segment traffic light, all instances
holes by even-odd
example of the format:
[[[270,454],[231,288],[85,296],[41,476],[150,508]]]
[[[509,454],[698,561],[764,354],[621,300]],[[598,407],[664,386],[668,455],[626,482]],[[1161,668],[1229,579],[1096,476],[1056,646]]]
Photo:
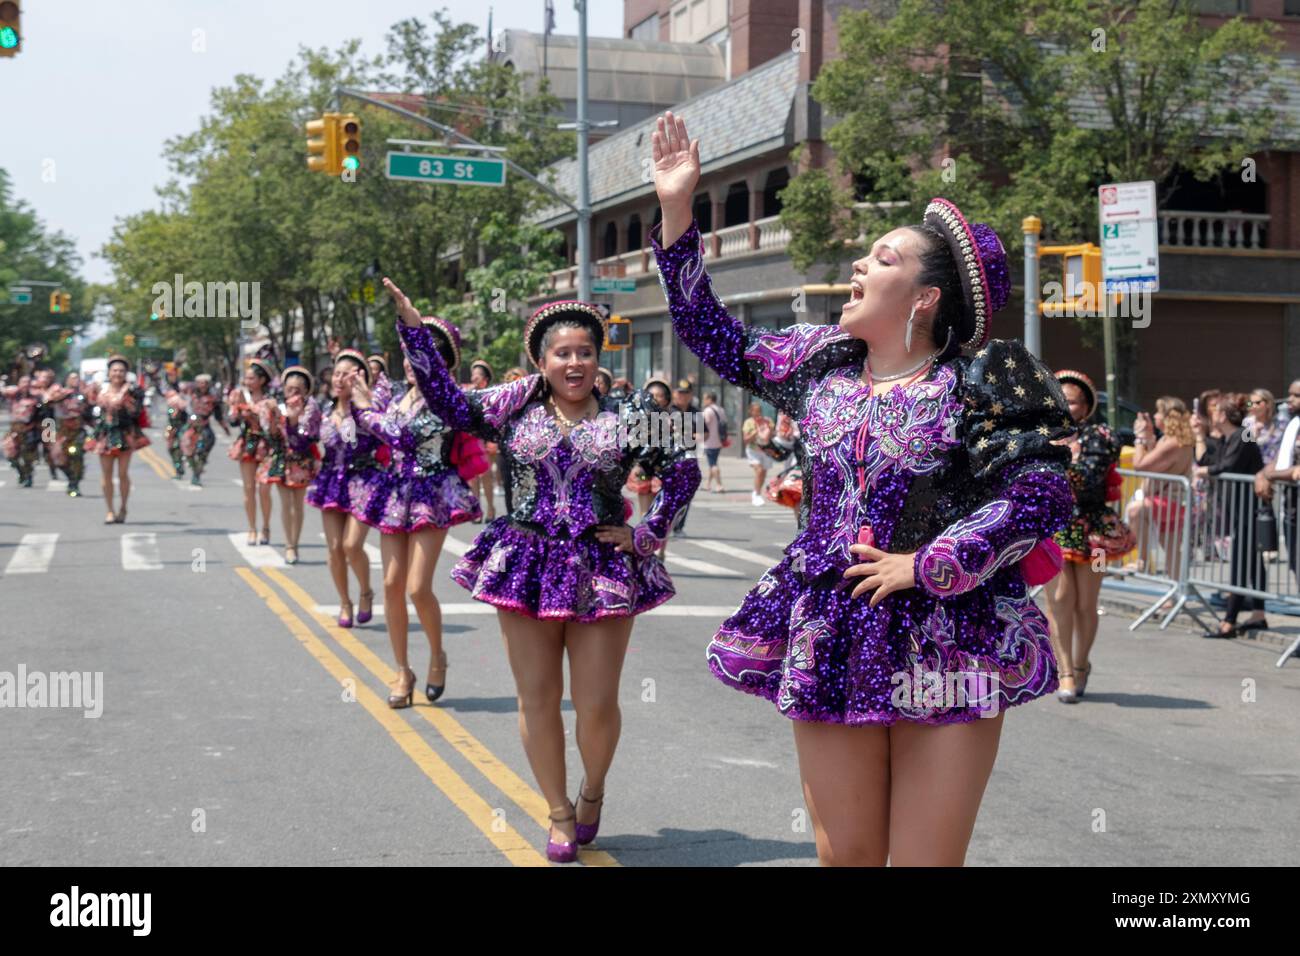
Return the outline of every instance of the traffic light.
[[[72,331],[65,329],[60,334],[63,342],[67,345],[72,345],[74,340],[74,335]]]
[[[355,170],[359,168],[360,156],[360,120],[355,114],[344,114],[340,119],[339,132],[339,140],[340,146],[338,154],[341,167],[350,170]]]
[[[70,312],[71,308],[71,293],[61,292],[60,297],[61,312],[66,313]]]
[[[619,315],[610,315],[608,322],[608,337],[603,348],[609,351],[615,351],[627,348],[631,345],[631,322]]]
[[[134,334],[127,333],[124,337],[124,345],[128,348],[133,348],[136,342],[136,338]]]
[[[326,173],[331,176],[338,176],[342,169],[344,160],[342,152],[343,144],[341,116],[336,113],[324,113],[322,118],[309,121],[306,125],[309,169]],[[355,132],[359,132],[359,123]]]
[[[21,43],[20,12],[18,3],[13,0],[3,0],[0,4],[0,56],[11,57],[21,51]]]
[[[50,293],[49,308],[50,313],[58,313],[62,311],[61,306],[61,299],[60,295],[57,291],[53,291]]]

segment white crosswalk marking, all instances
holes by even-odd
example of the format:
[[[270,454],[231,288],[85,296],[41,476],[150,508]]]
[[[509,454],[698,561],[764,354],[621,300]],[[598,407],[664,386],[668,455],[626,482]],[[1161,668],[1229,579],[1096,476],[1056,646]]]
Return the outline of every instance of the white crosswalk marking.
[[[280,568],[287,567],[279,550],[268,545],[247,545],[245,532],[237,532],[227,535],[230,542],[250,566],[257,568],[265,567]]]
[[[462,556],[468,552],[472,546],[457,539],[448,534],[445,539],[444,545],[444,549],[458,556]]]
[[[702,574],[721,577],[742,577],[741,573],[708,562],[682,557],[669,550],[665,556],[665,563],[678,566]]]
[[[66,493],[68,485],[67,480],[59,480],[51,479],[47,486],[47,492],[53,492]]]
[[[754,551],[736,547],[725,543],[706,539],[687,539],[694,545],[739,559],[767,569],[778,563],[779,559],[774,559]]]
[[[121,536],[121,560],[123,569],[129,571],[150,571],[163,569],[156,533],[126,533]]]
[[[39,533],[24,534],[5,569],[4,575],[43,573],[47,572],[55,552],[56,545],[59,537],[58,533],[43,534]]]

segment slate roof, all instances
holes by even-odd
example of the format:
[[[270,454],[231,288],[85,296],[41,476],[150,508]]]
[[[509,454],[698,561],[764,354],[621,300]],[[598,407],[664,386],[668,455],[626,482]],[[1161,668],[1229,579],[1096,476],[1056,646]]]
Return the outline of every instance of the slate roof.
[[[673,112],[685,119],[691,138],[699,138],[703,173],[776,148],[793,148],[793,109],[798,81],[798,52],[786,53],[731,81],[674,107]],[[626,201],[637,195],[653,195],[651,168],[651,136],[656,119],[652,117],[597,143],[589,149],[589,173],[592,210]],[[577,158],[553,164],[539,178],[550,180],[561,193],[577,198]],[[536,213],[535,220],[549,226],[571,218],[574,213],[558,203]]]

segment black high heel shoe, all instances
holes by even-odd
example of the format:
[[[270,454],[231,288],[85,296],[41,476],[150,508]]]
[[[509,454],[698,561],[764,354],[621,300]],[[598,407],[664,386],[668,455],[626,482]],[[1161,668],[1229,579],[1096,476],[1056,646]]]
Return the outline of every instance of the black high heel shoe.
[[[430,703],[434,702],[442,696],[445,690],[445,674],[448,664],[447,658],[445,652],[440,652],[440,667],[436,668],[430,667],[430,673],[440,671],[444,674],[443,684],[437,686],[431,682],[426,682],[425,695]]]

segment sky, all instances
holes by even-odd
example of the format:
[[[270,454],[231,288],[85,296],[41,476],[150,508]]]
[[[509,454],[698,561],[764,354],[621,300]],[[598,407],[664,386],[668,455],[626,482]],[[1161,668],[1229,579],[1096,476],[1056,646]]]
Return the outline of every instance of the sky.
[[[454,21],[475,23],[486,33],[489,5],[493,11],[493,28],[542,29],[544,0],[254,0],[22,0],[23,51],[13,58],[0,58],[0,166],[10,174],[14,195],[28,202],[48,228],[72,236],[82,257],[82,276],[90,282],[108,282],[112,276],[105,261],[94,254],[109,240],[116,219],[159,205],[155,190],[169,178],[161,149],[168,138],[193,131],[208,111],[210,90],[227,85],[240,72],[270,80],[280,75],[301,46],[335,48],[348,39],[359,36],[366,54],[384,53],[384,33],[395,22],[446,7]],[[587,29],[590,36],[621,36],[623,4],[617,0],[590,0]],[[577,16],[571,0],[555,0],[557,33],[577,33]]]

